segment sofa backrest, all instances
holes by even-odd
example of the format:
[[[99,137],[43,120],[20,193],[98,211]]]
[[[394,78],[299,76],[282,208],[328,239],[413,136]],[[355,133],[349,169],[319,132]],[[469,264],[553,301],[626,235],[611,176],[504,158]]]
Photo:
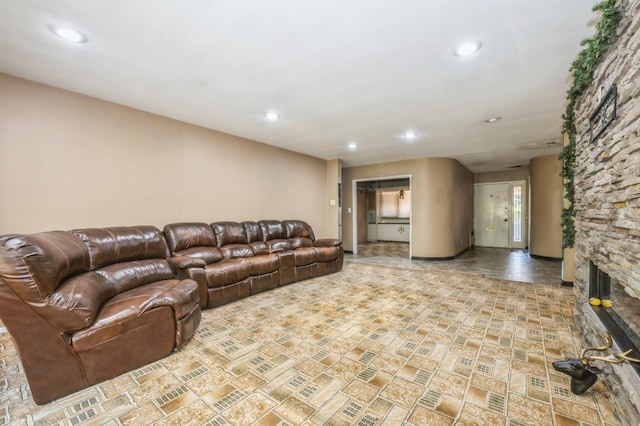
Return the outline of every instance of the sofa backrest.
[[[0,276],[13,291],[25,301],[38,303],[54,292],[60,283],[73,276],[89,271],[90,267],[90,256],[87,248],[80,239],[68,232],[62,231],[52,231],[29,235],[7,235],[0,237]]]
[[[228,221],[213,222],[211,226],[216,237],[217,246],[220,250],[224,257],[232,259],[237,258],[244,258],[254,256],[254,250],[250,245],[244,227],[241,223]]]
[[[183,250],[195,247],[208,246],[215,247],[216,243],[215,236],[212,229],[208,224],[199,222],[185,222],[183,223],[175,223],[167,225],[163,229],[169,249],[172,254]]]
[[[222,259],[223,257],[216,245],[216,240],[214,232],[209,224],[198,222],[184,222],[182,223],[175,223],[166,225],[163,229],[166,239],[169,251],[171,256],[188,256],[198,258],[203,260],[208,264],[214,263]]]
[[[5,285],[26,304],[30,306],[36,316],[46,320],[60,332],[70,332],[89,326],[103,301],[114,295],[115,289],[105,281],[105,278],[90,270],[90,256],[86,245],[72,233],[61,231],[54,231],[28,235],[7,235],[0,238],[0,285]],[[13,317],[7,318],[1,315],[5,312],[0,311],[0,316],[8,327],[16,321],[29,321],[28,315],[18,318]],[[11,298],[10,293],[2,291],[2,296]]]
[[[268,250],[268,245],[264,242],[261,228],[258,222],[252,221],[243,221],[242,224],[250,246],[252,250],[256,253],[266,250]]]
[[[121,293],[149,283],[175,278],[167,260],[168,250],[164,236],[160,230],[153,226],[131,226],[127,227],[93,228],[71,230],[71,232],[82,240],[88,249],[91,265],[91,269],[107,280],[116,294],[105,293],[100,295],[99,299]]]
[[[221,248],[227,245],[234,244],[248,244],[248,239],[243,226],[241,223],[228,221],[221,221],[219,222],[215,222],[211,224],[211,228],[212,228],[216,238],[217,247]]]
[[[127,261],[153,259],[165,259],[169,253],[164,236],[160,230],[153,226],[131,226],[127,227],[95,228],[79,229],[70,231],[82,240],[88,248],[92,271],[106,266]]]
[[[305,222],[301,220],[286,220],[282,222],[286,229],[287,234],[287,238],[294,238],[298,237],[307,238],[313,241],[316,240],[312,229],[310,225]]]
[[[313,247],[315,238],[312,228],[306,222],[299,220],[284,220],[283,224],[286,230],[289,243],[292,248],[307,247]]]
[[[259,222],[264,241],[270,250],[286,250],[291,248],[288,240],[285,226],[281,221],[273,220],[260,220]]]
[[[245,221],[241,223],[242,225],[249,244],[256,242],[260,242],[264,241],[262,233],[261,228],[258,222],[252,221]]]
[[[265,241],[284,239],[287,239],[287,234],[286,229],[284,225],[281,221],[273,220],[261,220],[257,223],[259,223],[262,233],[264,242]]]

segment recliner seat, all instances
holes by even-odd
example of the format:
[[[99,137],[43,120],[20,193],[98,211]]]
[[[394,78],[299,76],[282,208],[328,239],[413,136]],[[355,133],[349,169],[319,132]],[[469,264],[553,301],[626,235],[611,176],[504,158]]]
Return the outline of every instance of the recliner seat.
[[[178,349],[193,336],[201,318],[197,283],[192,280],[180,280],[176,278],[166,257],[167,248],[162,233],[153,226],[77,230],[72,232],[56,231],[30,235],[9,235],[0,237],[0,318],[15,340],[35,403],[41,404],[160,359]]]

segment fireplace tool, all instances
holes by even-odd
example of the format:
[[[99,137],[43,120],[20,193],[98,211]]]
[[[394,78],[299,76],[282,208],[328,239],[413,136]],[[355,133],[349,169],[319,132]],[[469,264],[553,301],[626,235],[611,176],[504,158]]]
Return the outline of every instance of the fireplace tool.
[[[586,355],[588,351],[604,351],[610,348],[612,344],[612,340],[611,336],[608,332],[605,336],[606,343],[602,346],[584,348],[580,354],[580,358],[572,358],[561,361],[553,362],[552,364],[555,370],[566,374],[571,377],[571,390],[574,394],[579,395],[583,393],[593,385],[597,379],[597,375],[603,371],[599,368],[591,365],[592,361],[602,361],[617,364],[627,361],[640,363],[640,359],[632,358],[628,356],[632,351],[632,348],[625,352],[612,354],[608,356],[600,356]]]

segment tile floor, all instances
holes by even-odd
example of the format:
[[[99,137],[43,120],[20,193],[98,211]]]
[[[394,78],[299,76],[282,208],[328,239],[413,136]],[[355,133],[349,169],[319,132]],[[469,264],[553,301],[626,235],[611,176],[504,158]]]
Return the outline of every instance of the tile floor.
[[[379,242],[377,243],[361,243],[358,247],[358,255],[346,254],[346,260],[351,261],[383,265],[392,265],[418,269],[433,268],[455,271],[462,271],[480,274],[487,277],[523,282],[561,285],[562,261],[535,258],[530,256],[527,251],[518,249],[511,249],[476,247],[463,253],[452,260],[409,260],[409,243]]]
[[[551,362],[573,356],[580,350],[573,324],[572,289],[555,285],[521,283],[432,266],[429,262],[393,263],[388,256],[348,256],[342,272],[297,283],[204,312],[201,326],[184,350],[149,365],[43,406],[35,406],[9,334],[0,332],[0,425],[210,425],[359,425],[555,425],[559,426],[620,425],[613,415],[605,386],[600,381],[580,397],[570,393],[568,377],[552,370]],[[387,266],[377,265],[378,260],[391,263]]]

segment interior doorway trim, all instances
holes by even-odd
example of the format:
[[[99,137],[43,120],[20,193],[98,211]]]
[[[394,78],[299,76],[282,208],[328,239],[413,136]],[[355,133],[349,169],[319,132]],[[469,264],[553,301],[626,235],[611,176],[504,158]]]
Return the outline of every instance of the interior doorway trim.
[[[358,225],[357,221],[358,217],[357,206],[357,185],[361,182],[380,181],[398,179],[409,179],[409,187],[412,195],[413,194],[412,187],[412,175],[408,174],[409,175],[403,175],[381,176],[371,178],[353,179],[352,182],[352,236],[353,254],[358,254]],[[411,259],[412,249],[412,235],[413,231],[414,203],[412,198],[411,202],[409,236],[409,259]]]

